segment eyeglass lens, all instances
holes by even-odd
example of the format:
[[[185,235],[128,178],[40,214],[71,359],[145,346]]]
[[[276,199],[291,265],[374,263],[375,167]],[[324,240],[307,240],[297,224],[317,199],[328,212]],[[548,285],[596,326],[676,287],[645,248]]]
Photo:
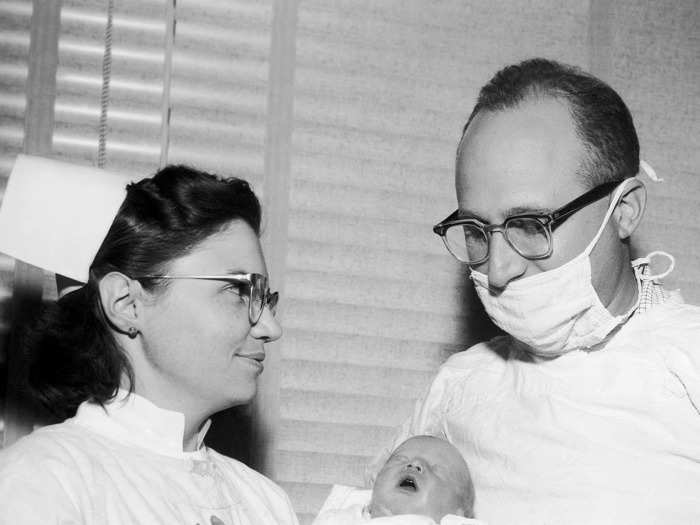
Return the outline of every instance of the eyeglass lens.
[[[550,248],[550,237],[545,225],[537,219],[531,218],[514,218],[506,221],[505,233],[509,242],[525,257],[538,257],[547,254]]]
[[[263,276],[254,275],[251,281],[250,300],[250,319],[252,324],[258,323],[263,311],[266,305],[274,315],[276,312],[276,307],[279,296],[277,292],[271,293],[267,286],[267,279]]]
[[[508,242],[524,257],[540,257],[547,254],[550,248],[550,237],[544,224],[535,218],[519,217],[506,220],[503,231]],[[483,227],[476,224],[468,223],[449,227],[445,233],[446,244],[452,253],[459,259],[467,263],[480,262],[488,256],[489,250],[489,240],[488,235]]]

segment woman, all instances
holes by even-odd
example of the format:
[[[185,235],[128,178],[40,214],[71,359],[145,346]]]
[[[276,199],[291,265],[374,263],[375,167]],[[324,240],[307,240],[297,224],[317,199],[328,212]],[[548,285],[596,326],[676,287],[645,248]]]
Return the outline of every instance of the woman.
[[[32,346],[37,350],[29,380],[42,402],[60,416],[77,414],[60,424],[39,429],[0,453],[0,523],[169,524],[297,524],[288,498],[278,486],[255,471],[202,445],[211,414],[250,401],[256,393],[256,379],[263,369],[264,343],[280,338],[281,329],[273,314],[278,295],[268,290],[266,268],[258,238],[261,218],[260,204],[246,182],[235,178],[226,180],[182,166],[172,166],[127,188],[127,195],[92,264],[88,284],[60,299],[41,323]]]

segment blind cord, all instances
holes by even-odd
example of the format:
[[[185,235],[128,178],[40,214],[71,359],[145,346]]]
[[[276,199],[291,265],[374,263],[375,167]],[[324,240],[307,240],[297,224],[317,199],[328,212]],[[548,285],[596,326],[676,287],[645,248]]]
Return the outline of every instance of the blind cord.
[[[167,164],[168,160],[170,136],[170,122],[172,113],[171,96],[172,68],[172,62],[176,31],[176,0],[172,0],[166,3],[166,28],[164,46],[163,85],[161,104],[160,157],[159,167],[162,168]]]
[[[98,135],[98,146],[97,167],[104,168],[106,160],[107,110],[108,112],[112,59],[111,53],[112,49],[112,36],[113,20],[114,0],[108,0],[107,21],[105,32],[105,46],[102,67],[102,85],[100,99],[100,115]]]

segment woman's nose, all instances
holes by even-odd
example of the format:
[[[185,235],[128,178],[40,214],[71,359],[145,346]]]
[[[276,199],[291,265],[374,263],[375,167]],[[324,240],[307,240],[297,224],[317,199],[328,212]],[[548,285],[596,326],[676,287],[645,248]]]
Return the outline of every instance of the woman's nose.
[[[276,340],[280,338],[282,334],[282,328],[274,313],[267,307],[265,307],[258,322],[251,328],[251,334],[258,339],[262,339],[268,342]]]

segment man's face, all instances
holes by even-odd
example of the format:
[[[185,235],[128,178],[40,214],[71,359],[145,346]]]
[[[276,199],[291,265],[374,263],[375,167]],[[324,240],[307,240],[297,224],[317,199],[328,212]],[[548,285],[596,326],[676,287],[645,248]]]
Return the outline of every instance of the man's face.
[[[373,489],[370,511],[373,518],[401,514],[417,514],[429,516],[438,523],[445,514],[471,514],[471,509],[465,509],[468,491],[472,490],[466,463],[459,452],[450,444],[443,440],[428,436],[418,436],[409,439],[400,445],[389,458],[377,476]]]
[[[458,151],[456,170],[456,185],[459,209],[493,224],[502,223],[508,216],[529,212],[552,212],[588,190],[577,173],[584,157],[584,148],[575,130],[575,126],[564,103],[553,99],[525,101],[520,107],[494,112],[480,112],[471,123]],[[489,260],[474,268],[488,275],[490,287],[503,290],[511,281],[558,267],[581,253],[594,237],[602,221],[610,199],[601,199],[576,213],[555,230],[552,237],[553,253],[547,259],[529,260],[522,257],[509,246],[501,233],[497,232],[491,236]],[[619,242],[612,227],[607,226],[591,255],[594,285],[604,305],[609,303],[611,293],[605,276],[613,275],[620,262]]]

